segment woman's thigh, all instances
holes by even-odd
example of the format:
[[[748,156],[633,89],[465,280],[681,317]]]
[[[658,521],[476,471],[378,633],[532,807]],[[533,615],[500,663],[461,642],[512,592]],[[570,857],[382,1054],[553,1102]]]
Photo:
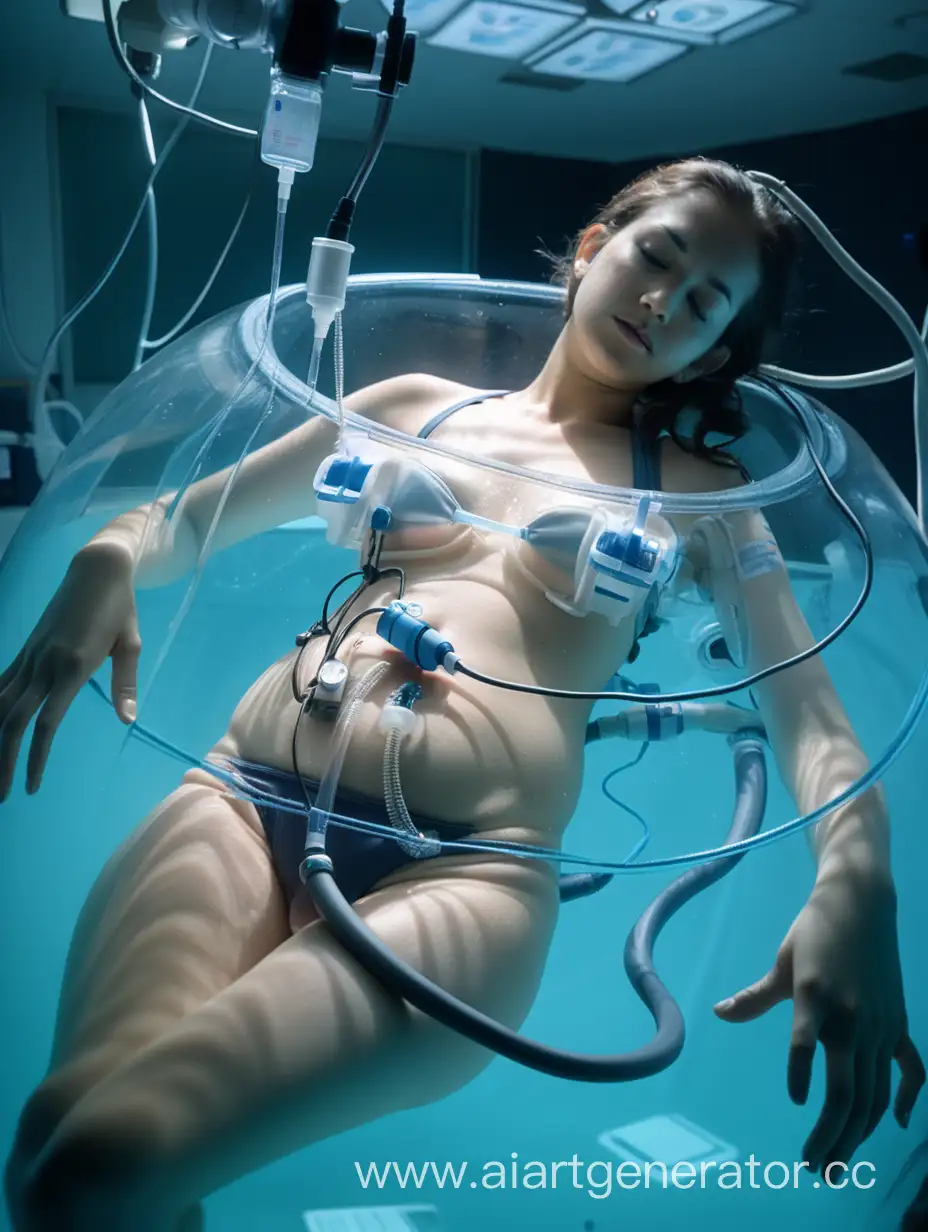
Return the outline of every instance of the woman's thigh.
[[[286,910],[257,814],[251,805],[223,794],[212,777],[194,770],[115,851],[94,883],[77,922],[66,962],[48,1075],[28,1103],[20,1123],[16,1147],[30,1155],[40,1148],[63,1116],[101,1080],[260,961],[289,935]]]
[[[313,1142],[395,1111],[431,1102],[463,1086],[492,1059],[493,1054],[428,1018],[389,992],[339,946],[320,920],[294,935],[103,1079],[61,1124],[46,1153],[35,1184],[61,1202],[91,1160],[98,1188],[115,1187],[114,1199],[127,1225],[145,1212],[154,1226],[168,1226],[178,1213],[220,1186]],[[361,918],[399,957],[462,1000],[515,1028],[530,1009],[542,974],[557,915],[557,887],[550,869],[512,861],[486,861],[377,891],[355,905]]]

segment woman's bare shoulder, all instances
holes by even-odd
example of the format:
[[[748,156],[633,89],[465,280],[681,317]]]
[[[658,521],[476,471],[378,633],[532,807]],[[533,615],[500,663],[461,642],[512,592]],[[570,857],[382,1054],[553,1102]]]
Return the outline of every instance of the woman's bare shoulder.
[[[421,372],[396,375],[364,387],[345,398],[345,405],[350,411],[378,422],[388,421],[390,425],[402,431],[415,432],[429,416],[444,407],[478,392],[473,388],[443,377]]]

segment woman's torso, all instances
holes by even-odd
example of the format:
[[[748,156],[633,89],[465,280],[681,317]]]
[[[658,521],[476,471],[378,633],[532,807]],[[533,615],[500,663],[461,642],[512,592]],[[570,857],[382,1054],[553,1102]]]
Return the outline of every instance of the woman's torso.
[[[404,743],[401,766],[404,794],[412,812],[473,825],[482,831],[522,841],[557,841],[574,810],[582,779],[585,732],[592,702],[539,697],[493,687],[457,674],[421,671],[374,632],[375,617],[368,617],[346,640],[339,654],[354,679],[383,658],[392,665],[360,710],[341,774],[341,786],[380,797],[384,736],[376,729],[385,698],[403,681],[416,680],[424,693],[416,708],[423,720],[419,732]],[[487,675],[518,682],[582,691],[602,690],[627,658],[636,634],[631,617],[614,627],[599,615],[572,617],[547,600],[542,585],[569,589],[569,578],[540,560],[528,545],[508,536],[456,525],[426,527],[385,538],[380,567],[401,566],[406,574],[405,600],[420,604],[423,617],[453,645],[462,662]],[[618,487],[634,488],[631,431],[596,425],[581,428],[552,424],[512,398],[468,405],[438,426],[431,440],[474,456],[486,456],[541,472]],[[274,663],[244,695],[216,751],[292,771],[292,739],[300,708],[291,691],[295,649]],[[447,482],[463,509],[522,527],[543,511],[561,506],[592,507],[596,500],[431,454],[423,460]],[[301,774],[320,779],[331,756],[334,724],[311,713],[300,718],[297,754]],[[706,465],[664,439],[659,454],[663,489],[694,492],[706,483]],[[413,436],[436,411],[477,391],[444,381],[433,406],[400,418],[399,427]],[[388,603],[396,595],[395,580],[387,578],[369,588],[351,612]],[[307,646],[299,668],[303,685],[313,677],[327,642],[321,636]],[[647,523],[650,535],[672,538],[671,528],[659,514],[651,514]]]

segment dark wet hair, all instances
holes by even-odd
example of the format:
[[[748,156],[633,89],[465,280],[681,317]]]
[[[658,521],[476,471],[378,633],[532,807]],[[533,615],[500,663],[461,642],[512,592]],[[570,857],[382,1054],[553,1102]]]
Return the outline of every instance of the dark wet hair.
[[[709,191],[733,211],[752,220],[759,248],[760,276],[758,289],[718,340],[732,352],[720,371],[683,384],[667,379],[653,385],[639,396],[638,412],[643,429],[656,436],[665,430],[682,449],[723,465],[736,465],[722,450],[745,434],[748,427],[736,386],[737,379],[755,370],[766,358],[767,345],[782,327],[799,249],[800,224],[773,193],[730,164],[696,156],[656,167],[631,181],[603,207],[589,225],[602,224],[607,228],[601,242],[603,246],[620,230],[659,203],[693,190]],[[565,320],[571,315],[579,280],[574,270],[575,254],[587,227],[576,236],[568,256],[555,259],[554,280],[566,286]],[[696,421],[689,434],[682,432],[681,415],[697,412]],[[705,444],[709,432],[729,438],[715,446]]]

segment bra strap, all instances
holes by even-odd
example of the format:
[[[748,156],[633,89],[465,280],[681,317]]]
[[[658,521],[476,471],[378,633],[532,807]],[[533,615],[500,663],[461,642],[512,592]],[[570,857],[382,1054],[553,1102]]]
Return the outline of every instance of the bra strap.
[[[661,461],[660,438],[642,429],[637,416],[633,422],[632,441],[633,463],[633,486],[639,490],[661,490]],[[471,396],[443,409],[430,418],[417,434],[418,439],[426,439],[437,427],[458,410],[492,398],[506,395],[509,390],[490,390]]]
[[[632,436],[633,476],[633,486],[639,490],[661,490],[661,464],[660,437],[642,429],[637,415],[633,421]]]
[[[471,396],[440,411],[426,422],[417,434],[418,439],[426,439],[436,427],[458,410],[494,397],[502,396],[510,392],[509,390],[495,390],[484,392]]]

